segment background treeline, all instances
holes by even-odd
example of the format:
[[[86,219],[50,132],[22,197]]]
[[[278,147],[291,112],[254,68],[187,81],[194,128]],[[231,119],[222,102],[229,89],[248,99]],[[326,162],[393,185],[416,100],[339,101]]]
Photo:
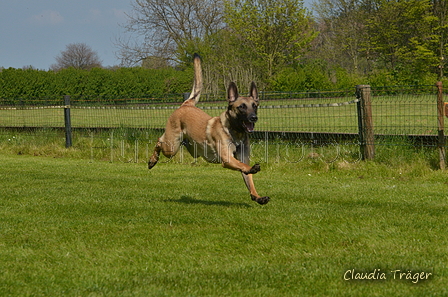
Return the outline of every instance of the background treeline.
[[[446,63],[446,54],[448,50],[448,0],[318,0],[314,3],[315,21],[315,27],[320,33],[312,44],[313,52],[307,54],[308,59],[319,56],[331,65],[338,65],[357,76],[367,77],[370,83],[374,85],[391,85],[428,84],[444,77],[444,67]]]
[[[69,95],[75,98],[92,98],[105,99],[143,97],[161,98],[169,94],[181,94],[190,91],[193,79],[193,70],[190,66],[179,70],[171,67],[159,69],[149,69],[141,67],[111,69],[95,68],[88,70],[69,68],[58,71],[31,69],[16,69],[12,68],[0,70],[0,98],[7,99],[60,98],[65,95]],[[343,68],[329,68],[324,61],[314,61],[293,69],[287,68],[271,80],[270,88],[275,91],[349,89],[353,89],[356,84],[363,83],[362,79],[350,75]],[[241,91],[246,92],[246,86],[241,86]],[[225,80],[222,84],[226,84]]]
[[[222,94],[230,81],[236,81],[243,93],[252,80],[257,82],[259,89],[265,91],[291,91],[353,89],[356,84],[369,84],[373,86],[412,85],[432,85],[438,80],[446,79],[445,69],[448,47],[448,0],[315,0],[312,10],[305,8],[302,0],[226,0],[208,1],[186,0],[152,0],[134,1],[128,21],[124,26],[132,37],[117,41],[118,50],[117,55],[121,58],[122,66],[111,69],[94,68],[87,70],[68,68],[45,71],[32,69],[0,69],[0,98],[22,98],[70,95],[76,97],[105,97],[160,96],[172,93],[181,93],[190,91],[192,79],[192,53],[198,53],[203,57],[204,93]]]
[[[357,83],[371,84],[376,86],[432,84],[436,81],[445,77],[444,69],[448,47],[448,0],[315,0],[311,9],[305,8],[302,0],[221,0],[215,1],[177,0],[146,0],[136,1],[126,27],[129,33],[134,33],[145,42],[134,44],[122,42],[120,53],[123,60],[130,63],[144,60],[148,57],[157,57],[165,59],[175,64],[188,65],[193,52],[199,52],[205,60],[206,88],[210,93],[224,89],[226,81],[234,80],[245,86],[252,79],[258,82],[262,89],[276,91],[318,89],[351,88]]]
[[[169,67],[161,69],[148,69],[141,67],[111,69],[97,68],[86,70],[70,68],[58,71],[30,69],[16,69],[12,68],[0,70],[0,99],[36,99],[40,98],[59,99],[66,94],[74,98],[97,99],[108,99],[146,97],[162,98],[169,94],[181,94],[190,91],[193,78],[193,68],[176,69]],[[262,91],[305,91],[328,90],[354,90],[354,86],[358,84],[370,84],[374,86],[385,86],[409,84],[409,81],[405,81],[400,73],[383,71],[365,75],[354,74],[339,66],[331,66],[324,60],[309,60],[308,62],[285,68],[274,76],[263,86]],[[435,83],[437,77],[428,73],[425,80],[414,81],[414,84],[431,85]],[[222,81],[223,88],[218,93],[222,95],[226,81]],[[241,84],[241,92],[246,92],[245,86]],[[209,88],[205,93],[213,93]]]

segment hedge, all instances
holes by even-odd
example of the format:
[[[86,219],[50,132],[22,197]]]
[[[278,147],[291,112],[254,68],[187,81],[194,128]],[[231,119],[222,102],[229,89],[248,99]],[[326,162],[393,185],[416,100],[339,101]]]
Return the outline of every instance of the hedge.
[[[90,70],[64,69],[57,72],[32,69],[13,69],[15,68],[4,69],[0,71],[0,98],[5,99],[19,99],[26,100],[32,98],[59,98],[65,95],[69,95],[75,98],[129,98],[142,96],[151,97],[160,97],[167,94],[182,93],[191,88],[192,80],[193,75],[189,69],[180,71],[171,68],[161,69],[146,69],[139,67],[137,68],[120,68],[115,70],[98,68]]]

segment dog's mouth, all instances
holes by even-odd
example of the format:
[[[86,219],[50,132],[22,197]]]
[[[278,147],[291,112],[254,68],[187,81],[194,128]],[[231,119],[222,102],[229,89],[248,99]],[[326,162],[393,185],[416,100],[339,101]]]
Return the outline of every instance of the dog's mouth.
[[[255,123],[246,121],[244,121],[243,124],[244,127],[248,133],[252,133],[254,130]]]

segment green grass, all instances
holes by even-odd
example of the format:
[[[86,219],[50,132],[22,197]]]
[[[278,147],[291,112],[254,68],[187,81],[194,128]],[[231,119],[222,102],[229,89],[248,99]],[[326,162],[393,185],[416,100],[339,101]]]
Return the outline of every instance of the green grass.
[[[162,132],[148,129],[143,130],[122,128],[108,131],[82,130],[73,131],[73,145],[70,149],[65,148],[65,135],[62,130],[48,129],[42,129],[27,131],[17,131],[5,129],[0,129],[0,151],[11,154],[41,156],[49,156],[57,158],[65,157],[96,161],[145,163],[152,154],[156,141]],[[297,139],[274,138],[276,139],[251,139],[251,159],[258,163],[296,163],[301,164],[306,163],[312,156],[313,166],[329,166],[336,162],[356,163],[361,160],[360,147],[356,142],[344,141],[339,141],[328,139],[327,145],[316,145],[309,141]],[[375,160],[386,164],[395,163],[399,166],[410,163],[415,164],[417,160],[421,160],[425,166],[435,169],[439,167],[436,147],[416,147],[405,137],[383,137],[375,148]],[[181,145],[181,150],[170,162],[188,164],[192,162],[186,149]],[[199,159],[196,160],[202,164],[206,164]]]
[[[447,194],[446,172],[432,170],[426,162],[400,163],[412,158],[399,160],[391,168],[391,162],[333,163],[329,165],[308,157],[300,163],[290,164],[285,162],[262,164],[262,171],[254,176],[258,193],[272,197],[270,204],[260,206],[251,201],[239,173],[223,169],[218,165],[161,163],[149,172],[142,163],[101,162],[69,158],[54,158],[0,153],[2,190],[0,202],[0,296],[368,296],[446,296],[448,279]],[[386,273],[387,280],[344,280],[344,273],[351,269],[361,272],[371,272],[378,269]],[[391,270],[433,273],[429,279],[414,284],[409,280],[394,279]]]

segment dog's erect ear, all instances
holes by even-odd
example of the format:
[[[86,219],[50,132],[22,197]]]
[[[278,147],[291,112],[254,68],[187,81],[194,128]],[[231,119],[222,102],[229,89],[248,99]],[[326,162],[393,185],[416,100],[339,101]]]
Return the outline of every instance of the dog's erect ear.
[[[237,87],[235,83],[233,82],[232,81],[229,85],[228,92],[228,99],[229,103],[232,103],[236,101],[239,96],[238,93]]]
[[[258,104],[259,99],[258,96],[258,92],[256,86],[254,82],[252,82],[250,86],[250,94],[249,94]]]

